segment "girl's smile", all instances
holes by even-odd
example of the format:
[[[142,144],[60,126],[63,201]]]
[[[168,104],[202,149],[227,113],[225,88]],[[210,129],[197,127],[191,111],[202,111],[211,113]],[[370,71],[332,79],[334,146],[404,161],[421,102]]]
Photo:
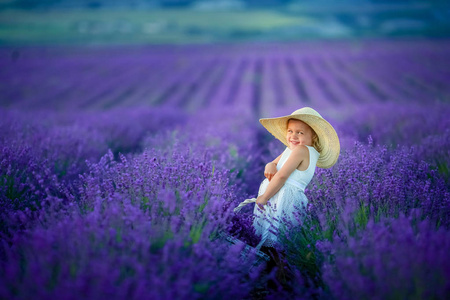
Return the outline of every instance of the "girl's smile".
[[[313,132],[310,126],[303,122],[299,120],[292,119],[288,121],[287,128],[286,141],[287,139],[288,146],[291,150],[299,145],[303,145],[312,146],[313,140]]]

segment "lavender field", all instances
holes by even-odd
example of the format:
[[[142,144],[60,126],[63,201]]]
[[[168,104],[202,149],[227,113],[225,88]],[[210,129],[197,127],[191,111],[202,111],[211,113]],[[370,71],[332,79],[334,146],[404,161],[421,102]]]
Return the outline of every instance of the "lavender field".
[[[0,47],[0,299],[282,299],[447,299],[450,294],[450,187],[449,179],[450,141],[450,40],[410,40],[320,41],[304,43],[167,46],[76,47]],[[265,274],[263,264],[255,264],[254,252],[242,258],[242,244],[232,245],[217,237],[217,232],[225,232],[254,247],[259,242],[251,227],[252,208],[247,207],[237,214],[232,211],[243,200],[256,195],[265,163],[279,155],[283,148],[258,122],[258,118],[286,115],[303,106],[314,107],[335,127],[341,142],[341,155],[332,169],[318,169],[306,192],[309,201],[307,218],[301,227],[289,228],[282,238],[292,276],[287,285],[277,282],[274,274]]]

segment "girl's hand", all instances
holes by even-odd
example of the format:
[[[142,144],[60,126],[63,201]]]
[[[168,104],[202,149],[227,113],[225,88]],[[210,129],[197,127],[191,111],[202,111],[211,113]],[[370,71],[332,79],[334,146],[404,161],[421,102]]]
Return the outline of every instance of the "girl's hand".
[[[265,177],[270,181],[277,172],[276,164],[272,162],[267,164],[266,163],[264,174]]]
[[[264,206],[267,205],[268,200],[266,200],[262,199],[262,196],[259,196],[258,198],[257,196],[256,203],[260,209],[265,210]]]

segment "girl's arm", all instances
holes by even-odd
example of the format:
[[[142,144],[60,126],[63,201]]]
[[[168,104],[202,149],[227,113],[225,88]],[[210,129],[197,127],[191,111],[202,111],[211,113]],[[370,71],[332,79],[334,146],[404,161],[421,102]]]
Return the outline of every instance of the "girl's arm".
[[[271,162],[267,163],[265,167],[264,176],[270,181],[277,172],[277,168],[276,167],[282,155],[281,153],[280,155]]]
[[[267,203],[270,198],[276,194],[285,183],[287,179],[290,175],[309,155],[309,151],[307,147],[303,145],[299,145],[293,149],[289,157],[280,170],[274,175],[272,179],[269,183],[265,192],[265,193],[257,198],[256,203],[260,208],[264,209],[263,206]]]

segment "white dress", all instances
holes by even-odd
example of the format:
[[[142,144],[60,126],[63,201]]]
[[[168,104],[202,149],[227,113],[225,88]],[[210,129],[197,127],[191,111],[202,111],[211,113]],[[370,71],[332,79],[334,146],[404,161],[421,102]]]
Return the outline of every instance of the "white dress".
[[[254,212],[254,218],[253,225],[258,236],[261,236],[261,245],[272,247],[277,243],[277,236],[280,229],[285,225],[290,226],[299,224],[306,212],[306,207],[308,200],[304,193],[304,190],[311,180],[315,172],[316,164],[320,154],[314,147],[308,146],[309,152],[310,162],[307,169],[303,171],[294,170],[281,188],[273,197],[269,199],[268,203],[264,206],[265,210],[261,210],[255,203]],[[286,161],[291,153],[290,149],[286,148],[281,157],[277,165],[278,172]],[[265,191],[269,183],[267,177],[261,184],[259,189],[258,196],[262,195]]]

